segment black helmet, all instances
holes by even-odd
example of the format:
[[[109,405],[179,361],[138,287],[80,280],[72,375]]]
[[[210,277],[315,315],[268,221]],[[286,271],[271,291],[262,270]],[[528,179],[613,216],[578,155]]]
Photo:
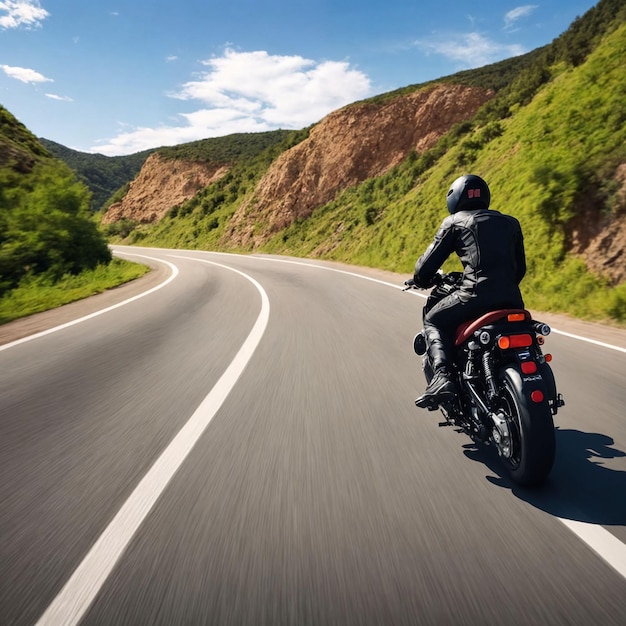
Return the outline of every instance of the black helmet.
[[[453,214],[462,210],[468,210],[484,208],[488,208],[490,204],[490,192],[487,183],[479,176],[470,174],[459,177],[452,184],[447,194],[447,205],[449,213]]]

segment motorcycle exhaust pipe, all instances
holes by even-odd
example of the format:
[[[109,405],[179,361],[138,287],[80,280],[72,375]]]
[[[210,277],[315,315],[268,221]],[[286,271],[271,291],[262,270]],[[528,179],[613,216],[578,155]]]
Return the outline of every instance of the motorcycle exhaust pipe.
[[[536,333],[543,336],[548,336],[551,332],[551,327],[547,324],[540,322],[536,322],[532,325]]]

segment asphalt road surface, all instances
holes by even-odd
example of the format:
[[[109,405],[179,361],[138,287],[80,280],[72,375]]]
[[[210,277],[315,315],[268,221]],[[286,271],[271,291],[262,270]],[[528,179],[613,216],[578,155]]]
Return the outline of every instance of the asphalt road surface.
[[[389,625],[626,624],[626,343],[624,333],[583,325],[558,326],[546,343],[566,406],[557,416],[557,461],[547,486],[538,490],[522,490],[507,481],[492,450],[476,446],[463,434],[439,425],[438,414],[417,410],[412,401],[424,389],[419,360],[411,351],[423,301],[415,292],[401,292],[401,276],[303,260],[120,247],[122,255],[160,268],[151,277],[74,308],[39,317],[25,336],[14,323],[0,350],[0,625],[60,624],[111,625]]]

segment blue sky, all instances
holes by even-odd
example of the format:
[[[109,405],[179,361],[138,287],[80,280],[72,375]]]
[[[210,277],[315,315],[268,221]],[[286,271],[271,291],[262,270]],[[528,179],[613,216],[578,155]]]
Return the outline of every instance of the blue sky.
[[[350,102],[518,55],[549,43],[597,2],[590,0],[485,1],[429,0],[120,0],[0,0],[0,103],[36,134],[77,150],[113,155],[128,154],[145,149],[234,133],[303,128]]]

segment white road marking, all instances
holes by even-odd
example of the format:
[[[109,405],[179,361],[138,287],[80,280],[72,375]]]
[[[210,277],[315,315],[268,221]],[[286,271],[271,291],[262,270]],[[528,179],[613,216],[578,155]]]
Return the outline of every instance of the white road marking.
[[[85,316],[46,330],[30,335],[0,346],[0,351],[2,351],[21,344],[67,328],[98,316],[123,306],[146,296],[164,287],[176,278],[179,272],[178,268],[171,263],[156,258],[143,255],[127,253],[130,256],[135,256],[164,263],[168,265],[173,272],[165,281],[150,289],[126,300],[118,303]]]
[[[70,578],[64,587],[39,620],[36,626],[71,626],[78,623],[87,610],[142,523],[231,391],[259,344],[267,326],[270,308],[268,296],[260,284],[250,276],[233,268],[206,260],[192,259],[224,268],[237,273],[253,283],[261,296],[261,311],[251,331],[234,359],[213,388],[169,445],[146,474]]]
[[[626,579],[626,544],[623,543],[601,525],[577,521],[559,517],[553,516],[561,522],[572,532],[621,575]],[[403,289],[402,286],[356,273],[313,263],[302,262],[289,259],[280,259],[268,257],[257,256],[253,257],[268,261],[288,263],[296,265],[318,268],[360,278],[397,289]],[[603,347],[626,353],[626,350],[620,347],[557,330],[553,328],[553,332]],[[406,293],[424,298],[428,297],[416,290],[410,290]]]
[[[626,354],[626,349],[621,347],[610,344],[596,340],[592,339],[586,337],[573,334],[553,328],[552,327],[552,332],[574,339],[592,344],[605,348],[621,352]]]
[[[236,357],[209,394],[142,480],[39,621],[36,626],[74,625],[79,622],[150,510],[228,395],[259,343],[269,319],[269,300],[261,285],[250,276],[231,267],[210,261],[181,255],[169,255],[177,258],[199,261],[222,267],[242,275],[253,283],[261,295],[262,309],[255,325]],[[555,517],[621,575],[626,579],[626,545],[600,525]],[[0,350],[31,340],[91,318],[147,295],[168,284],[178,273],[178,267],[168,263],[173,270],[172,276],[159,286],[118,304],[52,329],[0,346]],[[399,285],[353,272],[307,262],[256,256],[255,259],[311,267],[352,276],[401,290]],[[553,329],[553,332],[610,349],[626,352],[623,348]],[[250,255],[234,255],[226,253],[209,253],[250,258]],[[425,298],[424,294],[412,290],[407,293]],[[131,254],[137,256],[153,259],[145,255]]]
[[[601,525],[584,522],[568,519],[558,517],[558,519],[621,575],[626,579],[626,544],[623,543]]]

